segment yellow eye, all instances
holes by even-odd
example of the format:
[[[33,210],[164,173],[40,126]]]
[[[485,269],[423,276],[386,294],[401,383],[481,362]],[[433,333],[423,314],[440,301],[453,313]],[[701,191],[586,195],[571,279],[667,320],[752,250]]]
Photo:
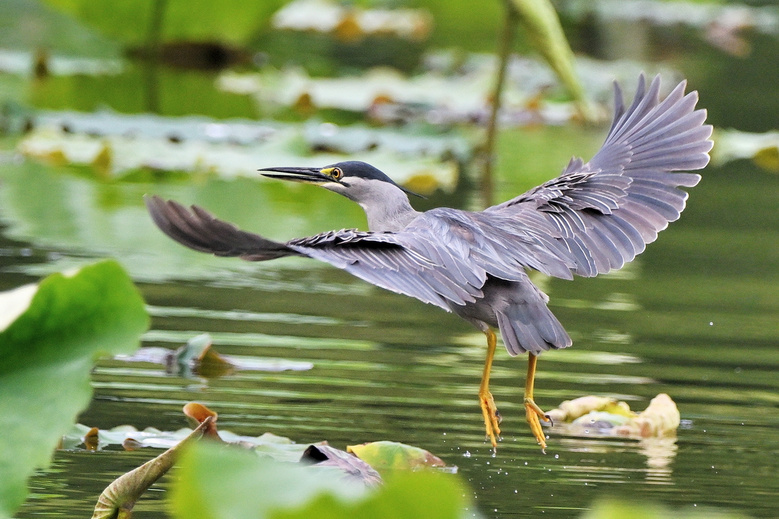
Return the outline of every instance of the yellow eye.
[[[336,167],[332,169],[331,174],[332,178],[336,179],[337,180],[341,179],[343,176],[343,172],[341,169]]]

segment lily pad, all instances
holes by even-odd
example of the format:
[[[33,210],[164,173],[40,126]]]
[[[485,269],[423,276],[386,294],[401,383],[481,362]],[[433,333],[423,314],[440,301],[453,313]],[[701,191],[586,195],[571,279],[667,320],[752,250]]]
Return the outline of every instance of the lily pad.
[[[87,114],[71,112],[41,112],[34,117],[35,129],[20,141],[18,148],[21,153],[56,165],[90,165],[100,177],[120,177],[144,168],[160,171],[178,172],[182,171],[214,174],[227,179],[241,176],[264,180],[257,173],[257,168],[284,165],[310,164],[322,166],[343,160],[348,156],[355,156],[393,174],[393,178],[400,183],[412,182],[422,177],[430,179],[427,184],[449,191],[453,190],[459,178],[459,166],[470,159],[470,145],[465,139],[456,135],[431,135],[402,133],[395,130],[374,129],[367,126],[340,127],[333,124],[314,121],[303,124],[289,124],[240,120],[225,121],[199,117],[164,117],[152,115],[126,115],[110,112]]]
[[[393,441],[378,441],[357,445],[347,446],[347,452],[352,453],[378,470],[416,470],[433,467],[438,468],[446,467],[445,462],[428,451],[420,448]],[[456,467],[453,468],[452,472],[456,472]]]
[[[58,76],[87,75],[93,76],[104,75],[115,75],[122,72],[124,65],[119,59],[103,58],[92,58],[37,54],[31,51],[20,50],[0,49],[0,71],[7,73],[25,76],[30,76],[35,72],[36,62],[45,64],[47,75]]]
[[[86,438],[95,429],[86,425],[76,424],[61,438],[60,447],[71,450],[101,450],[111,446],[121,445],[130,451],[142,448],[169,449],[181,442],[194,431],[190,427],[171,431],[164,431],[151,427],[140,430],[131,425],[122,425],[107,429],[98,429],[95,434],[97,443],[91,449],[85,442]],[[259,456],[285,462],[298,462],[309,447],[325,445],[326,442],[299,444],[288,438],[268,433],[255,437],[236,434],[228,430],[219,430],[217,434],[220,441],[224,443],[239,445],[245,449],[252,450]]]
[[[760,133],[752,133],[729,129],[727,130],[717,130],[715,137],[716,145],[713,150],[712,162],[719,165],[726,163],[733,160],[742,159],[752,160],[758,166],[768,171],[779,172],[779,131]]]
[[[380,122],[417,122],[442,126],[486,121],[489,114],[495,73],[498,62],[495,56],[487,54],[468,54],[464,57],[453,52],[437,51],[425,55],[421,72],[409,75],[388,68],[374,67],[357,74],[334,77],[314,77],[301,68],[289,67],[278,70],[267,68],[259,72],[240,73],[231,71],[223,72],[216,85],[224,91],[255,96],[258,105],[264,109],[271,107],[304,108],[310,111],[333,109],[364,114],[372,120]],[[543,61],[520,56],[512,56],[508,64],[502,99],[500,122],[504,126],[536,124],[566,124],[577,117],[577,108],[563,89],[554,71]],[[601,104],[588,108],[596,119],[606,121],[610,116],[612,97],[612,82],[616,77],[624,86],[632,85],[640,72],[672,74],[667,68],[636,63],[625,61],[605,62],[579,57],[568,75],[582,78],[579,99],[583,96]]]
[[[5,316],[0,328],[0,415],[0,474],[0,517],[8,517],[25,500],[27,479],[36,468],[48,466],[52,453],[60,438],[74,423],[77,415],[88,405],[92,392],[89,382],[93,363],[98,356],[132,352],[138,346],[139,338],[149,323],[141,296],[119,264],[109,260],[85,267],[74,273],[50,275],[37,286],[26,286],[0,295],[0,315]]]
[[[359,67],[386,65],[405,70],[413,69],[417,64],[433,26],[432,16],[424,9],[402,8],[365,8],[361,6],[330,0],[295,0],[286,5],[274,14],[271,20],[272,31],[264,38],[265,47],[274,63],[301,62],[311,69],[321,72],[338,66]]]
[[[392,484],[383,489],[383,480],[375,468],[353,454],[331,447],[325,443],[296,445],[291,440],[267,433],[257,438],[243,438],[217,431],[217,413],[198,403],[190,402],[182,408],[186,416],[200,423],[196,429],[167,433],[155,432],[171,441],[166,452],[114,481],[102,494],[95,509],[95,517],[129,517],[129,512],[143,492],[172,466],[178,452],[194,439],[202,437],[209,440],[210,446],[192,447],[196,454],[188,454],[190,466],[185,459],[171,497],[173,507],[181,517],[243,517],[252,509],[251,517],[279,517],[294,510],[313,507],[310,517],[324,517],[319,513],[326,511],[334,517],[346,517],[349,509],[366,510],[357,516],[374,517],[400,497],[401,509],[408,511],[427,504],[427,500],[405,491],[399,496],[394,493],[398,490]],[[125,426],[101,432],[79,424],[70,436],[84,442],[100,438],[136,448],[145,445],[135,428]],[[368,446],[366,452],[402,448],[404,454],[411,452],[418,458],[422,450],[389,442],[379,442],[374,447]],[[455,506],[439,517],[455,517],[461,510]],[[456,480],[443,483],[446,488],[459,488]],[[439,489],[438,479],[422,483]],[[421,458],[438,460],[437,465],[444,463],[428,453]],[[244,492],[248,485],[255,485],[256,492]],[[149,430],[145,441],[156,434]],[[405,481],[404,477],[397,476],[392,481]],[[378,509],[374,502],[377,498],[381,503]],[[328,501],[323,509],[320,500]],[[331,510],[333,500],[338,508]],[[389,491],[392,498],[384,496]],[[371,488],[376,494],[367,493]],[[402,468],[410,468],[407,463]]]
[[[427,38],[432,28],[432,19],[427,11],[420,9],[365,9],[358,6],[347,6],[337,2],[325,0],[296,0],[289,3],[274,14],[271,21],[273,28],[278,30],[313,31],[324,33],[333,33],[336,37],[347,40],[356,39],[370,35],[390,35],[413,40],[421,40]]]

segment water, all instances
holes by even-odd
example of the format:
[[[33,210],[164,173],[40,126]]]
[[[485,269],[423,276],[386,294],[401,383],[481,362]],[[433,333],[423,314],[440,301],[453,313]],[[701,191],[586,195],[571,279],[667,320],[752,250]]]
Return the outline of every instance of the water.
[[[682,423],[676,441],[550,437],[547,455],[542,454],[527,430],[521,399],[526,359],[497,354],[491,386],[503,418],[503,438],[495,458],[486,442],[476,396],[484,355],[483,336],[453,316],[427,305],[368,286],[337,270],[305,262],[280,263],[258,270],[237,260],[213,260],[208,277],[189,280],[138,283],[154,318],[143,345],[176,347],[201,331],[212,334],[218,351],[230,355],[292,359],[314,363],[311,371],[274,373],[244,372],[210,381],[167,376],[154,366],[101,360],[94,374],[95,399],[79,421],[106,429],[124,423],[175,430],[185,424],[180,409],[187,401],[201,401],[219,413],[219,427],[248,436],[270,431],[305,443],[325,439],[335,446],[387,439],[421,446],[456,465],[473,490],[474,502],[487,517],[527,516],[570,517],[588,508],[597,497],[615,495],[670,504],[683,510],[716,505],[758,517],[773,517],[779,501],[779,486],[777,308],[779,285],[776,266],[775,200],[779,179],[740,163],[724,170],[708,169],[683,216],[622,273],[574,282],[543,280],[554,309],[575,340],[574,348],[545,354],[540,358],[536,394],[539,404],[549,409],[564,400],[587,394],[618,396],[640,410],[659,392],[669,393],[681,409]],[[53,468],[33,479],[34,495],[17,516],[25,517],[64,509],[71,515],[89,513],[99,492],[112,478],[156,454],[152,451],[95,453],[57,452]],[[30,266],[48,257],[36,246],[3,241],[5,279],[10,285],[21,282]],[[166,479],[138,505],[149,517],[160,516]],[[727,200],[752,200],[751,205],[734,207]]]
[[[333,228],[365,225],[360,210],[332,194],[287,185],[210,179],[190,184],[97,182],[64,168],[4,162],[0,179],[0,290],[36,280],[40,274],[108,255],[120,257],[147,300],[154,321],[142,345],[175,348],[196,334],[210,332],[219,353],[312,362],[311,371],[271,373],[244,371],[210,381],[165,375],[158,366],[101,360],[94,373],[95,398],[78,421],[106,429],[122,424],[171,430],[186,425],[180,409],[188,401],[201,401],[219,413],[219,428],[254,437],[267,431],[303,442],[326,440],[336,447],[376,440],[393,440],[424,447],[457,467],[473,493],[473,502],[485,517],[576,517],[602,497],[619,496],[635,502],[659,502],[682,512],[716,507],[756,517],[775,517],[779,508],[779,229],[779,177],[743,161],[707,169],[683,216],[622,271],[595,279],[539,280],[554,310],[575,341],[572,349],[544,354],[539,361],[535,400],[548,409],[567,399],[590,394],[615,396],[642,410],[656,393],[667,392],[678,404],[683,420],[676,439],[643,441],[549,436],[547,454],[542,454],[525,425],[522,399],[526,359],[509,357],[500,349],[493,368],[492,390],[502,415],[503,440],[495,457],[486,441],[476,396],[485,353],[484,337],[466,323],[438,309],[367,285],[344,273],[312,261],[288,260],[259,265],[198,255],[168,241],[151,227],[139,199],[145,191],[198,203],[243,226],[282,239]],[[99,493],[112,479],[159,453],[148,449],[128,453],[114,448],[99,453],[57,451],[52,467],[32,478],[32,495],[16,517],[47,515],[89,516]],[[740,81],[734,70],[765,70],[765,52],[746,59],[717,57],[719,67],[706,73],[690,65],[714,124],[766,131],[764,109],[732,111],[727,91]],[[526,153],[563,153],[558,169],[573,151],[588,156],[594,149],[567,149],[562,142],[598,142],[602,132],[549,129],[549,148]],[[150,490],[135,507],[140,517],[163,517],[168,476]],[[472,207],[478,195],[466,186],[450,197],[441,195],[421,204]],[[504,170],[498,190],[502,199],[525,190],[536,182],[511,178]],[[508,155],[541,129],[504,133],[501,146]],[[233,99],[222,115],[238,115],[244,100]],[[552,175],[558,170],[530,167],[529,176]],[[691,61],[699,66],[710,57],[703,51]],[[775,93],[769,77],[761,91]],[[753,42],[758,50],[767,48],[763,38]]]

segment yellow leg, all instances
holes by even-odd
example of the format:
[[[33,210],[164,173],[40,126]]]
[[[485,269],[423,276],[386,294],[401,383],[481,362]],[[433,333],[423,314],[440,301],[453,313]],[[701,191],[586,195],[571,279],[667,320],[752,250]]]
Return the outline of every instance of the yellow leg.
[[[489,381],[492,363],[496,348],[497,339],[495,334],[490,328],[485,333],[487,340],[487,354],[482,378],[479,390],[479,394],[480,404],[484,419],[487,438],[488,436],[495,451],[500,433],[499,422],[500,424],[500,415],[494,402],[493,396],[489,390]]]
[[[533,397],[534,387],[534,381],[536,369],[537,356],[528,352],[529,357],[524,402],[526,410],[526,417],[531,430],[541,448],[545,452],[546,446],[545,437],[539,419],[549,422],[550,418],[546,415],[534,401]]]

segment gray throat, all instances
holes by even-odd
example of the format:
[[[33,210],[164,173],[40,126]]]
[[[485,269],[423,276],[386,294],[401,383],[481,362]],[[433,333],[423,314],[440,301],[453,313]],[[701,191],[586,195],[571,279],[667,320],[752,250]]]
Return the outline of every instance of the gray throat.
[[[358,202],[366,213],[369,230],[373,232],[397,232],[402,230],[414,219],[420,214],[411,206],[405,193],[391,185],[392,189],[383,189],[382,199],[369,202]]]

